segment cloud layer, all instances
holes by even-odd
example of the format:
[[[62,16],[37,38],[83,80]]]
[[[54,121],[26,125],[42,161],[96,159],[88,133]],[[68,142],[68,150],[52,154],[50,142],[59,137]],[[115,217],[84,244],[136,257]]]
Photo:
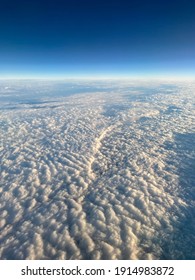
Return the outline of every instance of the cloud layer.
[[[178,259],[195,258],[195,249],[191,244],[195,241],[194,206],[195,177],[193,171],[195,155],[195,105],[194,83],[142,83],[130,82],[100,83],[50,84],[45,82],[38,84],[5,82],[0,87],[0,135],[1,140],[0,151],[0,214],[0,259]]]

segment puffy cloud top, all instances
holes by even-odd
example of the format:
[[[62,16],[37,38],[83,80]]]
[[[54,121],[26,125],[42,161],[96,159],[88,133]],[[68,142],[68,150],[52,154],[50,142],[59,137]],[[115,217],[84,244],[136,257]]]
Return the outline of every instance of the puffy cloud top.
[[[86,92],[67,96],[69,85],[43,83],[38,84],[18,83],[5,82],[0,86],[0,136],[1,140],[0,151],[0,211],[1,215],[0,226],[0,259],[191,259],[195,259],[194,212],[194,197],[195,179],[193,169],[194,165],[195,129],[194,125],[195,113],[195,84],[191,83],[166,84],[160,83],[109,83],[101,84],[90,82],[81,86],[87,88]],[[75,91],[79,91],[80,83],[75,85]]]

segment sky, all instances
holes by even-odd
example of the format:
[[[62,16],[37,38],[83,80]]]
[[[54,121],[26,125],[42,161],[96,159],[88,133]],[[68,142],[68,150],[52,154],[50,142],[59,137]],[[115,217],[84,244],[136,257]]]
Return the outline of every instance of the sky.
[[[195,76],[195,2],[191,0],[135,0],[38,0],[30,1],[22,0],[1,0],[0,5],[0,77],[65,77],[116,76],[122,77],[151,76]]]

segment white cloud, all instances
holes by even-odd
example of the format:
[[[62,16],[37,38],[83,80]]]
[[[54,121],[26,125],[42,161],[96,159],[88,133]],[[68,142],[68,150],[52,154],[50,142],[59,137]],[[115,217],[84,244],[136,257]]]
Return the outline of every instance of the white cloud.
[[[18,83],[16,86],[6,83],[1,85],[0,108],[0,127],[1,142],[0,155],[0,174],[1,178],[0,195],[1,229],[0,238],[1,248],[0,259],[156,259],[167,258],[171,259],[195,257],[191,243],[194,238],[193,213],[194,201],[191,193],[194,176],[190,170],[195,154],[193,147],[194,140],[194,84],[171,87],[156,83],[140,84],[130,83],[114,85],[91,83],[91,88],[104,87],[105,91],[81,94],[70,96],[62,96],[68,87],[55,84],[23,85]],[[59,90],[58,95],[52,96],[55,87]],[[20,103],[21,96],[25,100],[24,104]],[[34,95],[31,101],[32,91]]]

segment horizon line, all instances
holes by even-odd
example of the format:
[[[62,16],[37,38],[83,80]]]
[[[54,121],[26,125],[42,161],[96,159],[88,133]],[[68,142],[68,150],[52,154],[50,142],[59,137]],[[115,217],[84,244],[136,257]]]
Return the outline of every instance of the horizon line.
[[[177,75],[168,75],[170,74],[160,75],[156,74],[152,75],[153,74],[147,75],[97,75],[81,75],[77,74],[79,75],[61,75],[57,76],[53,75],[24,75],[9,75],[1,76],[0,74],[0,80],[52,80],[56,81],[59,80],[110,80],[160,80],[193,80],[195,79],[195,75],[181,75],[183,74]]]

